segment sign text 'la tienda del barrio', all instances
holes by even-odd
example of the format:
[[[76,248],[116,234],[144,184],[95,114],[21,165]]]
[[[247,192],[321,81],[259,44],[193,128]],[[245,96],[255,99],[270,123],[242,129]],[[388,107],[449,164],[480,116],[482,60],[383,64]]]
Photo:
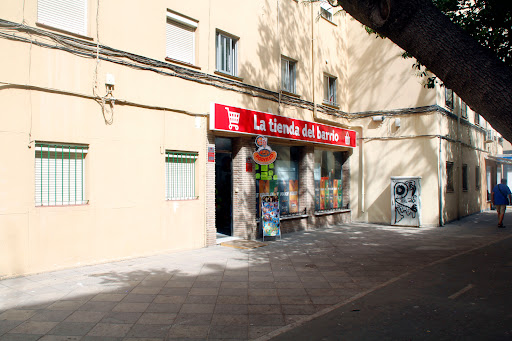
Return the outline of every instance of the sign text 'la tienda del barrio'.
[[[318,123],[294,119],[287,117],[256,111],[229,106],[216,103],[212,103],[211,107],[210,122],[210,129],[214,130],[229,131],[235,133],[261,135],[272,137],[326,144],[335,146],[346,147],[356,147],[356,133],[355,131]]]

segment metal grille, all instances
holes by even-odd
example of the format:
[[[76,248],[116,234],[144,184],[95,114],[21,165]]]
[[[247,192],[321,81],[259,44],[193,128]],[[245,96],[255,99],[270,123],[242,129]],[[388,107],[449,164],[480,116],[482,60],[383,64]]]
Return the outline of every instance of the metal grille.
[[[196,198],[195,191],[195,164],[198,154],[193,152],[184,152],[166,151],[166,200],[179,200],[194,199]]]
[[[88,147],[84,145],[71,145],[40,143],[36,143],[35,160],[35,200],[36,206],[48,206],[71,205],[85,204],[89,202],[84,199],[84,160],[88,150]]]

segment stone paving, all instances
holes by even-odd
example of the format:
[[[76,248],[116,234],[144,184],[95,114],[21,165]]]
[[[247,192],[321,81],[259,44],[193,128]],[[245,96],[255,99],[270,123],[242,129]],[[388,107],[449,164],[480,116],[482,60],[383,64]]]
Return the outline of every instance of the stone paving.
[[[194,340],[230,340],[265,339],[295,325],[328,311],[377,288],[398,277],[432,263],[502,239],[512,237],[512,228],[497,229],[495,212],[483,212],[442,227],[430,228],[413,228],[355,223],[283,235],[282,241],[269,241],[267,246],[248,250],[218,246],[190,251],[164,254],[15,278],[0,280],[0,340],[123,340],[127,341]],[[509,212],[505,221],[512,223]]]

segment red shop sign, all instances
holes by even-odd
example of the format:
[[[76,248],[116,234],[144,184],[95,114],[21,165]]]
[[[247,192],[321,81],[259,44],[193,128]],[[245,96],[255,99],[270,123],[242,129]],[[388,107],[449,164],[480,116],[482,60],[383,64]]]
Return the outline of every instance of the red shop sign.
[[[245,134],[263,135],[266,136],[319,143],[344,147],[356,147],[356,132],[352,130],[311,122],[276,115],[229,106],[216,103],[211,103],[210,125],[210,129]]]

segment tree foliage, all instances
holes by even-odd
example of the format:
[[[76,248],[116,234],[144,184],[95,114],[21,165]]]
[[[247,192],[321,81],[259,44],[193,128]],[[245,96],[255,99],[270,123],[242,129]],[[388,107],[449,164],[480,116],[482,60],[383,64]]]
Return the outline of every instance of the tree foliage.
[[[508,65],[512,67],[512,1],[508,0],[433,0],[433,3],[455,23],[479,42],[483,46],[491,50],[502,60]]]

